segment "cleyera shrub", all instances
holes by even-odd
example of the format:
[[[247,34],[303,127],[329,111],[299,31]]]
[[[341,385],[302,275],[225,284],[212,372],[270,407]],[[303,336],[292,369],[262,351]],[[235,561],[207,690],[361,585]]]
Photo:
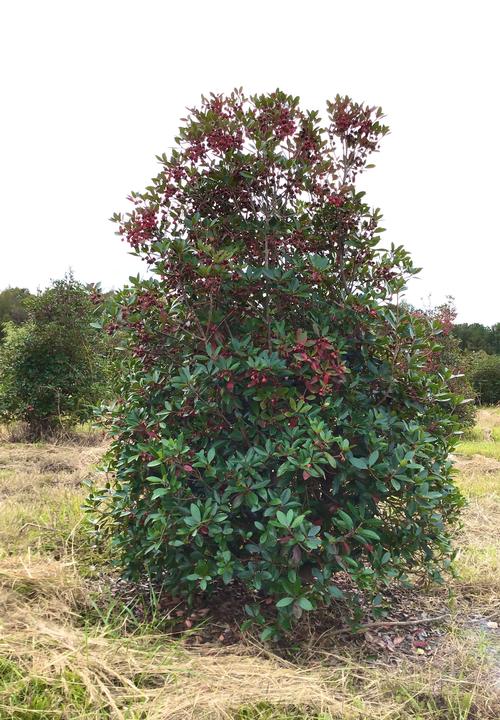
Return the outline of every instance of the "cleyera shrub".
[[[301,110],[298,99],[280,91],[249,97],[236,90],[230,95],[205,98],[183,123],[172,154],[159,156],[160,170],[144,193],[132,193],[130,213],[114,216],[120,234],[149,267],[148,279],[131,278],[130,286],[119,293],[106,321],[106,332],[118,335],[123,354],[121,395],[109,412],[113,442],[107,459],[108,482],[89,497],[97,533],[110,533],[120,563],[129,578],[148,576],[178,597],[209,593],[222,586],[247,591],[249,619],[264,626],[262,638],[271,638],[306,612],[362,590],[373,594],[375,607],[381,602],[377,590],[393,579],[424,571],[436,580],[452,558],[449,530],[463,504],[447,459],[459,426],[455,410],[462,399],[449,393],[449,371],[436,372],[432,360],[441,325],[410,312],[393,300],[416,271],[403,247],[381,246],[380,212],[369,207],[354,182],[387,131],[381,111],[340,96],[328,103],[325,122],[316,111]],[[274,606],[276,622],[266,612]]]
[[[7,421],[21,421],[27,424],[29,439],[37,440],[93,416],[93,407],[102,396],[104,380],[102,344],[98,330],[91,327],[94,316],[94,306],[86,288],[69,275],[63,279],[55,281],[45,290],[25,300],[26,322],[19,326],[7,322],[5,326],[5,339],[0,348],[0,419]]]
[[[10,322],[17,326],[23,324],[27,319],[27,312],[25,304],[31,296],[29,289],[17,287],[8,287],[0,292],[0,343],[4,339],[5,333],[5,325]]]
[[[429,358],[428,367],[437,373],[448,368],[452,373],[449,377],[448,384],[453,393],[461,395],[463,400],[456,408],[455,412],[461,423],[463,429],[472,428],[476,421],[476,407],[475,402],[478,398],[478,394],[471,381],[471,363],[468,355],[461,350],[459,341],[454,334],[454,321],[457,314],[452,297],[448,297],[445,303],[435,307],[431,307],[424,310],[412,310],[418,315],[425,315],[429,320],[437,322],[441,331],[438,338],[438,342]]]

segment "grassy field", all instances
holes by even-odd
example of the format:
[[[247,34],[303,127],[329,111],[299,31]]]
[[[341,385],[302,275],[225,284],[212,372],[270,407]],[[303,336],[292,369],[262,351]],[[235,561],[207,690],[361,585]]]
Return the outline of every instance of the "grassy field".
[[[478,422],[475,428],[469,430],[463,442],[459,444],[458,451],[465,456],[481,455],[487,457],[493,458],[500,461],[500,408],[481,408],[478,412]]]
[[[94,548],[87,532],[81,506],[85,493],[83,481],[91,476],[104,448],[103,441],[83,437],[77,442],[31,445],[0,440],[0,718],[4,720],[65,719],[174,720],[184,718],[209,718],[241,720],[406,720],[499,720],[500,709],[500,409],[482,409],[475,429],[457,450],[458,481],[469,501],[457,540],[457,576],[444,587],[427,587],[396,598],[396,611],[387,625],[371,625],[353,637],[335,625],[319,636],[311,631],[305,642],[284,655],[263,646],[250,637],[207,642],[196,623],[184,633],[173,633],[173,619],[158,610],[140,615],[139,600],[124,592],[111,569],[108,548]]]

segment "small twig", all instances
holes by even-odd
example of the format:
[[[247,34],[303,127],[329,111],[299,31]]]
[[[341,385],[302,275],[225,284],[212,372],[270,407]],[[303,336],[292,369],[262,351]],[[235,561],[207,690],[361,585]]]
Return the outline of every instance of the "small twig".
[[[448,617],[450,617],[450,613],[446,613],[441,615],[428,618],[424,618],[402,621],[381,621],[365,624],[353,631],[357,633],[376,628],[403,626],[409,626],[414,625],[435,623]]]
[[[29,527],[33,527],[38,529],[40,530],[44,530],[53,532],[57,532],[56,528],[46,526],[37,524],[38,523],[27,522],[20,528],[19,533],[22,533],[25,529]]]
[[[399,627],[423,624],[427,624],[437,622],[445,618],[450,617],[450,613],[445,613],[445,614],[429,618],[403,621],[379,621],[362,625],[357,628],[343,628],[332,631],[326,630],[314,642],[319,643],[322,638],[326,636],[335,636],[349,634],[359,634],[367,630],[386,627]]]

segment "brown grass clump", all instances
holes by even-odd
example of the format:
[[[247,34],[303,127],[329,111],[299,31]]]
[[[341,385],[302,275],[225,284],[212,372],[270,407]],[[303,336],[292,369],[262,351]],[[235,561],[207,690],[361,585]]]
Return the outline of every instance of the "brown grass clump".
[[[31,496],[38,495],[46,486],[75,487],[94,473],[93,466],[98,463],[104,452],[106,446],[102,443],[93,446],[65,445],[14,444],[5,442],[0,444],[0,500],[6,497],[25,493]]]
[[[37,613],[48,620],[52,619],[61,621],[87,605],[88,599],[83,580],[76,571],[74,564],[54,561],[48,558],[38,558],[13,556],[0,560],[0,611],[3,618],[21,610],[20,617],[27,617],[33,606]]]
[[[485,407],[479,408],[477,415],[477,427],[483,434],[486,439],[490,439],[494,432],[495,428],[500,428],[500,407]]]

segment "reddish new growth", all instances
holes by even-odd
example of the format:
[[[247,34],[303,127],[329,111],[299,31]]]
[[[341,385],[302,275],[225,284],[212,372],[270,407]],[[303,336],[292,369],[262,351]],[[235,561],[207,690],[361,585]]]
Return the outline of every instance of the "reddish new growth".
[[[363,215],[351,184],[357,172],[364,166],[367,153],[377,149],[379,138],[388,131],[380,122],[382,111],[339,97],[327,106],[330,123],[325,131],[316,113],[302,111],[297,100],[278,91],[268,96],[247,98],[240,92],[205,99],[201,109],[193,109],[180,133],[179,147],[171,157],[161,156],[162,170],[145,193],[130,196],[135,208],[127,217],[116,216],[120,235],[157,271],[169,292],[169,299],[197,296],[197,305],[231,305],[233,322],[245,307],[253,306],[255,298],[269,291],[270,277],[257,273],[251,276],[251,268],[278,267],[284,272],[293,269],[299,281],[331,293],[330,274],[317,267],[297,268],[297,259],[316,254],[332,257],[341,270],[343,289],[353,289],[360,262],[370,268],[373,287],[381,290],[398,274],[396,269],[385,266],[373,249],[378,215]],[[290,301],[275,282],[272,301],[274,314]],[[191,328],[205,343],[211,339],[210,317],[202,319],[202,328]],[[137,355],[145,359],[145,338],[139,326]],[[323,385],[330,386],[330,376],[340,375],[339,370],[325,370]],[[146,309],[139,297],[135,303],[141,312]]]
[[[451,554],[445,527],[455,516],[461,500],[449,479],[449,436],[457,427],[443,374],[427,370],[438,329],[393,300],[416,270],[403,246],[383,247],[380,211],[371,208],[353,183],[386,131],[381,110],[339,96],[327,106],[326,116],[300,108],[299,99],[279,91],[250,97],[237,90],[228,96],[212,95],[186,117],[171,154],[159,156],[160,171],[143,193],[132,195],[131,213],[114,218],[134,252],[150,264],[150,275],[118,293],[108,331],[119,331],[120,343],[130,349],[123,361],[122,405],[113,410],[114,443],[110,454],[115,482],[95,496],[104,522],[130,576],[155,578],[176,594],[190,595],[217,587],[245,589],[255,599],[247,613],[264,627],[260,601],[275,606],[278,622],[286,630],[303,613],[343,597],[335,576],[346,577],[361,591],[386,584],[395,577],[426,568],[434,578]],[[450,316],[442,317],[446,334]]]
[[[290,367],[296,371],[299,377],[305,377],[305,387],[308,392],[322,396],[328,394],[334,389],[338,390],[344,381],[346,367],[340,360],[339,352],[333,347],[328,339],[322,337],[315,340],[311,340],[304,343],[299,341],[288,355],[292,358]],[[299,330],[298,336],[302,335]]]

